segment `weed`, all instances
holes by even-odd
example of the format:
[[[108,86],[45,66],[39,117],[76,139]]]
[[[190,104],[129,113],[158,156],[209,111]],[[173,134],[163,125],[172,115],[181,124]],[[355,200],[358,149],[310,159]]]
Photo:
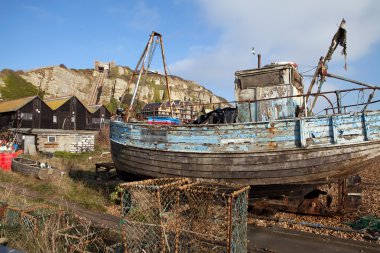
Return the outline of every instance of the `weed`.
[[[68,152],[64,151],[56,151],[55,153],[54,151],[54,156],[60,158],[71,160],[75,160],[88,159],[92,154],[91,152],[75,153]]]
[[[116,189],[111,193],[110,192],[109,198],[112,203],[117,204],[119,205],[121,201],[120,202],[121,196],[121,195],[124,190],[120,185],[118,185],[114,188]]]
[[[67,198],[85,207],[93,210],[106,211],[106,210],[105,206],[106,202],[105,198],[98,192],[88,187],[86,187],[83,183],[77,182],[73,182],[72,180],[72,184],[71,186],[65,194]]]
[[[1,170],[0,171],[0,181],[3,182],[11,182],[12,180],[12,176],[8,173]]]

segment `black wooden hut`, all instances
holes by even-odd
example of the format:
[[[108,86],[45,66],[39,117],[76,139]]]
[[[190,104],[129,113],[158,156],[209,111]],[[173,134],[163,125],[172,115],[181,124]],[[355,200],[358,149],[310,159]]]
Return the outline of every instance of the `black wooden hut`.
[[[0,128],[24,128],[47,129],[52,128],[52,121],[53,113],[49,106],[38,96],[32,96],[23,98],[5,101],[0,102]]]
[[[69,96],[67,97],[63,97],[45,100],[46,104],[53,110],[53,118],[52,116],[53,129],[76,130],[85,130],[87,127],[87,120],[89,113],[87,109],[83,104],[77,97],[73,96]]]
[[[111,116],[111,112],[103,105],[93,105],[91,106],[87,106],[89,113],[87,125],[87,129],[98,129],[103,128],[107,126],[109,126]]]

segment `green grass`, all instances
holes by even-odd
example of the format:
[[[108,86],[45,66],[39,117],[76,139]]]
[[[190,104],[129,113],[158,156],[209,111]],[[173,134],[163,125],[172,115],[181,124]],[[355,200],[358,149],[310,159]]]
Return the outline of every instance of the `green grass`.
[[[3,77],[3,80],[6,86],[0,87],[0,94],[1,92],[3,98],[8,99],[16,99],[25,97],[39,95],[42,99],[44,95],[44,91],[39,91],[37,87],[32,84],[33,83],[28,82],[20,76],[14,72],[8,72],[6,76]]]
[[[88,186],[81,182],[72,179],[67,176],[62,177],[57,179],[53,179],[50,181],[44,181],[10,172],[5,172],[0,170],[0,183],[3,182],[12,183],[38,193],[39,193],[39,197],[40,200],[44,199],[48,201],[52,196],[57,197],[57,196],[65,198],[69,201],[71,201],[91,210],[102,211],[106,210],[105,206],[108,201],[108,196]]]
[[[62,151],[57,151],[55,152],[54,153],[54,157],[70,160],[75,160],[75,161],[79,160],[83,160],[87,159],[91,156],[95,154],[92,152],[74,153]]]
[[[50,183],[45,182],[41,184],[41,183],[30,182],[29,184],[28,182],[24,185],[29,188],[31,188],[30,189],[40,193],[44,193],[55,192],[57,191],[57,187],[53,185]]]
[[[79,204],[86,208],[94,210],[104,211],[106,210],[105,206],[106,202],[106,199],[98,192],[88,187],[87,188],[84,184],[77,182],[75,182],[66,194],[67,198],[74,202]]]

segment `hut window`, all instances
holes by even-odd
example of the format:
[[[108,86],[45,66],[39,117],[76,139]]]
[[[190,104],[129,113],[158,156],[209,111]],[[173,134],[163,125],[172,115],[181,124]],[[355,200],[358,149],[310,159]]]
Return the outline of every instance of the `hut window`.
[[[92,118],[92,123],[95,124],[99,124],[101,122],[100,118]]]
[[[31,113],[21,113],[21,118],[24,120],[32,120],[33,118],[33,114]]]
[[[48,136],[48,141],[49,143],[56,142],[56,136]]]
[[[57,123],[57,115],[53,115],[53,123]]]

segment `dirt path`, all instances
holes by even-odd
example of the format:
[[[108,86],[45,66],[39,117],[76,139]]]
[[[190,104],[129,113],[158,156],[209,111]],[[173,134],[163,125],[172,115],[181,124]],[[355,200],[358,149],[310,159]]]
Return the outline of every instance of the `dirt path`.
[[[95,224],[111,228],[116,228],[119,223],[119,218],[115,216],[108,214],[94,211],[84,208],[73,202],[68,201],[62,198],[56,197],[47,196],[43,196],[42,198],[49,203],[56,205],[63,209],[67,209],[72,211],[77,215],[85,218],[91,221]],[[0,187],[7,191],[10,191],[18,195],[22,195],[28,198],[41,199],[41,198],[41,194],[30,190],[24,187],[21,187],[11,183],[0,182]]]

